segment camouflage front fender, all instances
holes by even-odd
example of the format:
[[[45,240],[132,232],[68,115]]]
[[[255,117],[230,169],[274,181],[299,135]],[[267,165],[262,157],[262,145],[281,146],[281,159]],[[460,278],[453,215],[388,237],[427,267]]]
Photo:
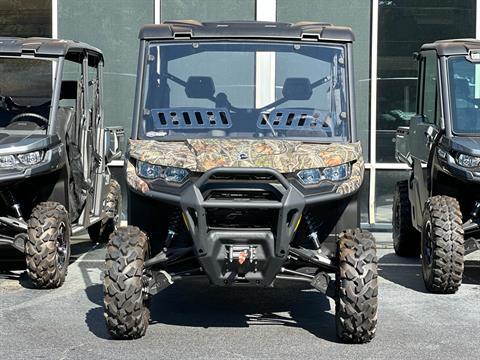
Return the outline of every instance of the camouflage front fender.
[[[316,168],[323,168],[357,160],[361,157],[361,147],[359,142],[351,144],[347,143],[333,143],[327,144],[309,143],[298,141],[270,139],[254,140],[220,139],[192,139],[192,140],[164,142],[149,140],[129,140],[129,155],[133,158],[153,164],[165,166],[180,167],[196,172],[205,172],[216,167],[265,167],[272,168],[282,173],[290,173],[305,169]]]
[[[351,144],[347,143],[332,143],[328,144],[308,143],[297,141],[272,139],[250,140],[228,139],[193,139],[184,141],[164,142],[149,140],[130,140],[128,153],[131,158],[158,165],[184,168],[194,172],[204,172],[217,167],[263,167],[272,168],[284,174],[291,173],[305,169],[335,166],[345,163],[352,163],[351,175],[348,180],[339,184],[335,189],[335,193],[345,195],[357,191],[362,184],[364,173],[364,164],[360,142]],[[130,161],[127,165],[127,181],[129,186],[140,192],[144,193],[149,190],[148,183],[136,175],[135,168]]]

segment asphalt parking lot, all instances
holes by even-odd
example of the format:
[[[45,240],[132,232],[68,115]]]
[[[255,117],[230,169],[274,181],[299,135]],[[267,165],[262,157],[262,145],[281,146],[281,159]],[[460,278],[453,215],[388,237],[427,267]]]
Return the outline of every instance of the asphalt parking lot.
[[[471,254],[468,258],[463,285],[457,294],[444,296],[425,293],[418,260],[405,260],[394,255],[390,246],[389,233],[376,234],[379,243],[380,281],[379,318],[377,336],[371,343],[363,345],[346,345],[336,341],[334,325],[334,303],[312,289],[283,284],[277,289],[234,289],[212,288],[202,281],[175,284],[155,297],[152,306],[151,324],[145,337],[135,341],[114,341],[109,339],[103,321],[101,280],[104,252],[102,246],[94,246],[86,240],[77,240],[73,247],[75,260],[70,267],[66,283],[62,288],[48,291],[29,289],[25,274],[20,271],[0,274],[0,334],[1,338],[0,359],[244,359],[419,359],[479,359],[480,350],[480,254]]]

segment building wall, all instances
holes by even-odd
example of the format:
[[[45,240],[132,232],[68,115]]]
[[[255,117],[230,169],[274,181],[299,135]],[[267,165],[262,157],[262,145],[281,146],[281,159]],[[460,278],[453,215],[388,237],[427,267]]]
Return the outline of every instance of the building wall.
[[[357,128],[363,146],[367,169],[365,181],[360,193],[361,218],[363,223],[378,226],[388,225],[391,221],[392,196],[395,182],[408,176],[408,168],[394,161],[394,134],[397,126],[408,124],[408,119],[415,108],[416,86],[416,69],[412,54],[423,43],[440,39],[460,37],[476,37],[476,0],[309,0],[23,0],[0,0],[0,36],[47,36],[56,35],[60,38],[68,38],[80,40],[101,48],[105,54],[105,120],[107,125],[123,125],[129,135],[132,113],[138,45],[137,35],[140,25],[172,19],[193,19],[208,21],[225,19],[234,20],[322,21],[351,26],[356,35],[356,41],[354,45]],[[121,168],[114,171],[119,178],[123,178]]]
[[[51,37],[52,13],[52,4],[51,0],[0,0],[0,36],[14,36],[29,37],[34,36]]]

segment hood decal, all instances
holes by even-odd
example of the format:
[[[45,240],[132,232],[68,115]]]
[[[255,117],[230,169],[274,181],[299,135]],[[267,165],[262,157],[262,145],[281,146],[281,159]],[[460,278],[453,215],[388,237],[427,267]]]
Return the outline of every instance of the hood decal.
[[[362,154],[360,143],[347,144],[343,143],[319,144],[277,139],[245,140],[244,139],[196,139],[174,142],[161,142],[153,140],[129,140],[129,153],[131,157],[154,164],[185,168],[191,171],[203,172],[216,167],[266,167],[273,168],[283,173],[293,172],[303,169],[333,166],[359,159]]]

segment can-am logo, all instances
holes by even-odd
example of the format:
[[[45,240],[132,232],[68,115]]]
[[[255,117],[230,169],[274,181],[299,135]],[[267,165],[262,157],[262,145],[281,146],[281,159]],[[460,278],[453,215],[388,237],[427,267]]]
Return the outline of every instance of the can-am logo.
[[[248,159],[248,155],[245,153],[240,153],[239,156],[239,160],[246,160]]]

